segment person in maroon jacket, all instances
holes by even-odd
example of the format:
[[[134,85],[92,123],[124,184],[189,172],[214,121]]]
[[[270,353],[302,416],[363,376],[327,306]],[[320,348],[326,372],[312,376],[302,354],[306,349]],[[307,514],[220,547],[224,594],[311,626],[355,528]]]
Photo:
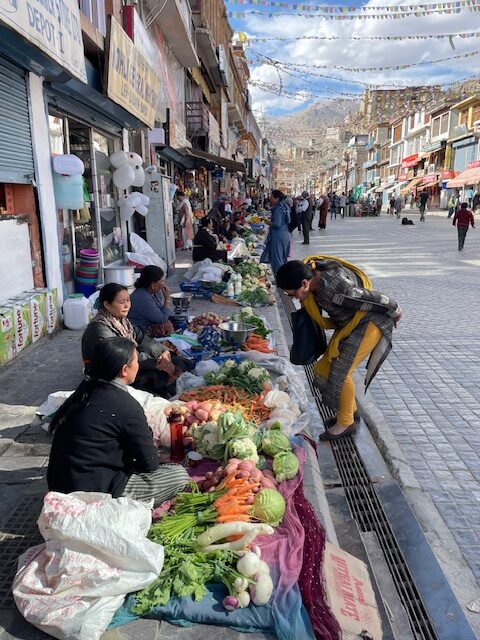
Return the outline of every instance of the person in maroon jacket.
[[[464,246],[466,236],[470,223],[473,229],[474,227],[474,217],[472,211],[468,207],[468,203],[465,202],[461,204],[461,207],[455,213],[452,224],[457,226],[458,238],[458,251],[462,251]]]

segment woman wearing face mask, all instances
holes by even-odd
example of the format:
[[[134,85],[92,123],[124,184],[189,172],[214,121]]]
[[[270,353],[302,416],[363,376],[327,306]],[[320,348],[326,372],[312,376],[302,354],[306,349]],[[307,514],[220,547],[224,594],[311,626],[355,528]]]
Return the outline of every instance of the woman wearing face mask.
[[[154,500],[155,506],[173,497],[188,485],[188,475],[182,466],[174,464],[159,464],[158,452],[141,406],[129,393],[127,388],[135,379],[138,369],[138,358],[135,344],[126,338],[114,337],[100,342],[94,351],[89,373],[76,390],[57,411],[52,420],[50,427],[53,439],[47,474],[48,490],[66,493],[81,491],[109,493],[114,497],[126,496],[139,500]]]
[[[324,329],[335,329],[324,355],[314,366],[315,386],[321,390],[323,403],[336,412],[336,417],[326,422],[327,431],[320,436],[320,440],[335,440],[350,434],[356,430],[359,418],[356,414],[355,389],[352,374],[369,355],[365,383],[366,389],[390,351],[393,327],[397,325],[402,315],[402,310],[393,298],[373,290],[369,278],[357,267],[339,258],[327,256],[314,256],[301,261],[291,261],[280,267],[276,275],[276,283],[288,296],[299,299],[313,321]],[[323,310],[329,317],[321,316]]]
[[[167,396],[175,391],[176,370],[168,350],[153,340],[140,329],[134,326],[127,318],[131,306],[129,293],[124,286],[113,283],[109,283],[101,289],[98,300],[99,310],[86,329],[82,338],[82,354],[85,365],[85,372],[89,373],[94,351],[99,342],[114,337],[124,337],[134,342],[138,349],[140,373],[135,386],[159,395]]]

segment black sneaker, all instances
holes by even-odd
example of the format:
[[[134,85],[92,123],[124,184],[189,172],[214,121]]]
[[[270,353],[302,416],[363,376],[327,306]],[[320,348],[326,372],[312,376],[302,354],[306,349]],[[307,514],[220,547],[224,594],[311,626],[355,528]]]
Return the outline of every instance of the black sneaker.
[[[330,429],[336,422],[337,420],[337,416],[333,417],[326,419],[328,420],[324,420],[324,425],[326,430]],[[360,421],[361,417],[358,411],[355,411],[354,416],[354,422],[358,424]]]

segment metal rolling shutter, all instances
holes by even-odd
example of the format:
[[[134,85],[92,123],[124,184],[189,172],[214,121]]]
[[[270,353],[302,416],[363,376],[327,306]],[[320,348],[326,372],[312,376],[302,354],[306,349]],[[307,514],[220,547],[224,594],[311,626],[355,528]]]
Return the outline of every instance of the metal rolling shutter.
[[[0,56],[0,182],[19,183],[32,183],[34,175],[34,167],[26,77],[25,72]]]

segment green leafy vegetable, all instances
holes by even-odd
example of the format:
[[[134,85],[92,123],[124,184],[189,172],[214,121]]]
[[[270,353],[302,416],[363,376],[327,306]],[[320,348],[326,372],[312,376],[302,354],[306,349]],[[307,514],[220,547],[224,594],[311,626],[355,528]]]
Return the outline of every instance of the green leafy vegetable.
[[[246,303],[255,307],[262,306],[268,306],[269,302],[269,297],[267,292],[264,287],[259,286],[252,290],[243,290],[238,299],[239,303]]]
[[[244,390],[253,395],[259,394],[263,391],[265,383],[269,381],[269,375],[266,369],[249,360],[245,360],[238,364],[233,360],[227,360],[221,367],[218,372],[211,372],[206,375],[205,379],[208,385],[215,385],[219,384],[229,386],[233,386]]]
[[[281,452],[275,455],[273,461],[273,470],[276,479],[278,483],[294,478],[299,470],[299,464],[297,456],[291,451],[289,452]]]
[[[265,488],[256,495],[252,508],[252,515],[259,519],[258,520],[276,527],[281,523],[286,507],[285,499],[283,497],[276,489]]]
[[[292,451],[288,437],[282,432],[276,429],[274,430],[266,431],[262,441],[262,450],[269,456],[273,457],[281,452]]]

